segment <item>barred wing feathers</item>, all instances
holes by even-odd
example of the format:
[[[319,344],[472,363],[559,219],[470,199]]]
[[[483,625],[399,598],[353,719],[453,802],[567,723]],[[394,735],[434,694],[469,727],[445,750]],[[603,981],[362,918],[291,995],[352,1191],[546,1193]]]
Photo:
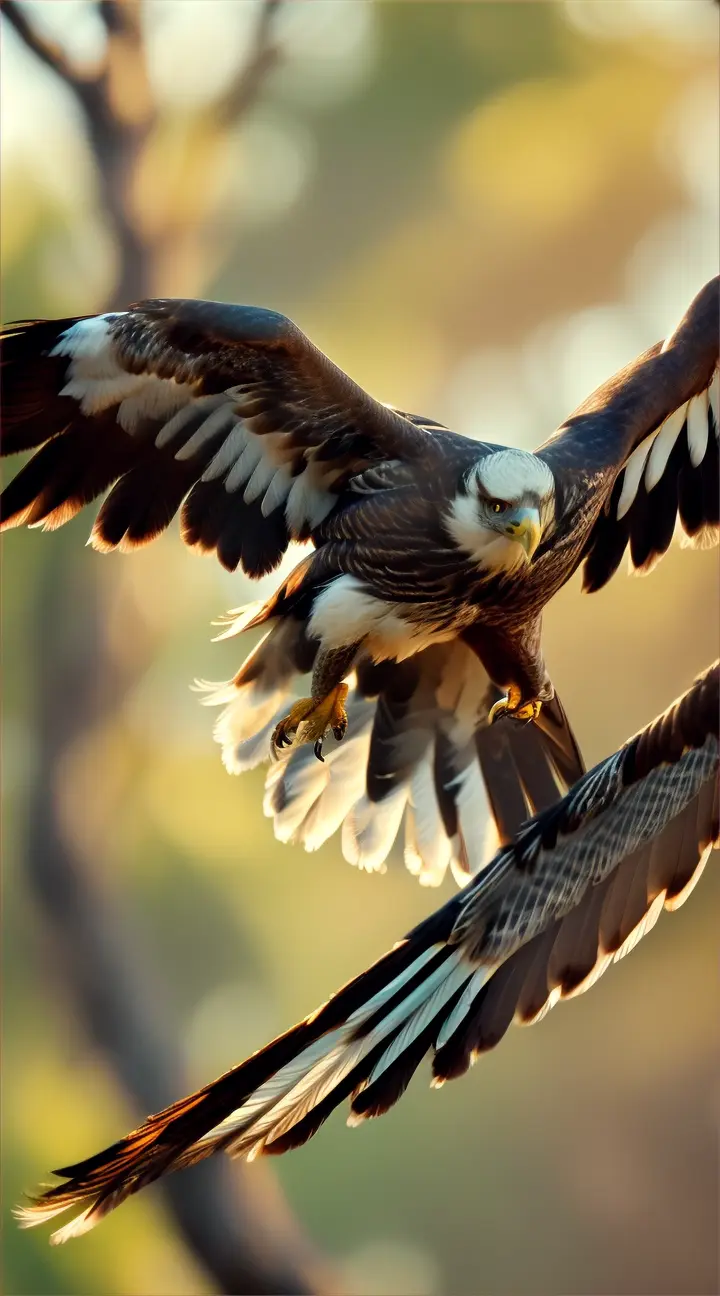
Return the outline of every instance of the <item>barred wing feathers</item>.
[[[364,973],[341,989],[318,1011],[210,1085],[160,1113],[104,1152],[56,1172],[68,1181],[50,1188],[19,1212],[22,1224],[29,1227],[72,1207],[82,1212],[52,1236],[59,1243],[88,1230],[132,1193],[161,1176],[222,1150],[251,1159],[260,1153],[280,1153],[305,1143],[339,1104],[350,1098],[350,1124],[383,1113],[398,1100],[423,1057],[431,1052],[435,1085],[463,1073],[479,1053],[496,1046],[512,1022],[537,1022],[559,998],[585,991],[612,962],[623,957],[654,924],[662,908],[675,909],[690,893],[718,836],[719,694],[720,667],[716,664],[672,707],[615,754],[595,767],[556,805],[532,819],[479,876]]]
[[[52,530],[109,489],[92,531],[92,544],[102,550],[133,547],[147,542],[165,529],[182,504],[182,534],[189,545],[217,553],[222,564],[233,571],[240,563],[249,575],[261,575],[276,567],[291,538],[304,539],[327,517],[349,477],[370,464],[388,459],[423,458],[436,428],[426,421],[414,421],[375,401],[321,353],[290,320],[270,310],[202,301],[159,300],[141,302],[123,312],[50,322],[41,321],[13,324],[2,332],[3,455],[40,447],[2,494],[2,526],[41,525]]]

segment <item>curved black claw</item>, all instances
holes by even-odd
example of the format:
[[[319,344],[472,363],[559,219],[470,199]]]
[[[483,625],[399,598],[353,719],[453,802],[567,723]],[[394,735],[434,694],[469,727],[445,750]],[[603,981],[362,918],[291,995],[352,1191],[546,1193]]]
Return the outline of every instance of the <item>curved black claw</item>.
[[[313,748],[315,756],[320,762],[324,763],[325,758],[322,753],[323,741],[322,737],[316,741]]]
[[[508,714],[510,701],[509,696],[505,695],[496,701],[490,709],[488,716],[488,724],[492,725]]]
[[[517,723],[525,724],[537,719],[542,703],[539,699],[533,698],[526,702],[522,702],[520,693],[511,689],[508,694],[497,700],[488,713],[488,724],[492,725],[507,715]]]

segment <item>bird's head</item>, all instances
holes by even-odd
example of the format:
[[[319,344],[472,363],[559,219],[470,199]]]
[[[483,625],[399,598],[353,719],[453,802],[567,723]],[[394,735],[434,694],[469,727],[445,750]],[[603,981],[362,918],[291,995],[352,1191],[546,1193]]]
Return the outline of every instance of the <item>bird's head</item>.
[[[485,569],[510,569],[530,562],[542,538],[554,520],[555,508],[554,478],[548,466],[534,454],[515,449],[505,449],[483,456],[465,475],[445,522],[455,542]]]

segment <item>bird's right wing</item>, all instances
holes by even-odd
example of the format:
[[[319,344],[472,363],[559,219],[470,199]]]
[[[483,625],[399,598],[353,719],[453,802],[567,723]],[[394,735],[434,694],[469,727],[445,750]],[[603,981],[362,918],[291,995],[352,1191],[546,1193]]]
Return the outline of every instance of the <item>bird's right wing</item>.
[[[187,1166],[221,1150],[251,1159],[260,1153],[280,1154],[307,1141],[336,1107],[350,1097],[351,1125],[384,1112],[399,1099],[424,1056],[431,1051],[435,1084],[463,1073],[479,1053],[496,1045],[512,1022],[536,1022],[558,998],[581,992],[650,929],[662,908],[675,909],[689,894],[718,835],[719,695],[720,667],[716,663],[678,702],[616,753],[590,771],[556,806],[540,814],[463,890],[313,1014],[222,1077],[155,1116],[105,1151],[58,1172],[67,1182],[48,1189],[18,1213],[28,1227],[75,1207],[81,1212],[52,1236],[60,1242],[88,1231],[125,1198],[167,1172]]]
[[[2,333],[3,455],[36,448],[36,453],[2,493],[2,526],[35,525],[55,529],[107,490],[90,538],[97,549],[131,548],[148,542],[165,529],[182,504],[182,536],[191,547],[215,552],[223,566],[258,576],[275,568],[291,539],[306,539],[333,508],[349,477],[382,460],[416,461],[432,454],[434,425],[405,416],[377,402],[328,359],[288,318],[267,309],[191,300],[149,300],[122,311],[79,319],[27,322],[8,326]]]

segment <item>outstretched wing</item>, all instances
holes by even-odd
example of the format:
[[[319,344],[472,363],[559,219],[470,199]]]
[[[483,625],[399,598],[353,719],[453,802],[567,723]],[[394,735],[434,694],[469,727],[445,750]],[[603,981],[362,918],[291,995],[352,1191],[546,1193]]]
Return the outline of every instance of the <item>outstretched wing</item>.
[[[649,572],[669,547],[678,519],[687,544],[702,548],[717,543],[720,526],[720,400],[718,293],[720,279],[715,278],[702,289],[673,333],[599,388],[538,452],[555,473],[561,488],[571,497],[593,499],[599,490],[604,496],[603,507],[588,535],[584,551],[584,589],[599,590],[614,574],[628,546],[633,568]]]
[[[399,1099],[424,1056],[432,1051],[435,1084],[463,1073],[479,1053],[496,1045],[513,1021],[536,1022],[559,997],[584,991],[611,961],[622,958],[653,925],[662,907],[677,908],[697,880],[712,842],[718,839],[718,769],[719,669],[717,664],[675,705],[616,754],[585,775],[558,806],[537,816],[514,842],[500,851],[488,869],[316,1012],[214,1082],[149,1119],[140,1128],[97,1155],[56,1172],[65,1179],[18,1212],[22,1225],[30,1227],[73,1207],[82,1212],[52,1235],[57,1242],[85,1233],[127,1197],[159,1177],[222,1150],[251,1159],[259,1153],[280,1153],[306,1142],[335,1108],[350,1097],[352,1124],[384,1112]]]
[[[266,309],[190,300],[143,301],[124,312],[50,322],[10,325],[2,335],[3,454],[41,447],[5,490],[2,499],[3,528],[23,524],[57,528],[110,487],[92,530],[92,545],[101,550],[139,546],[163,531],[182,504],[182,533],[187,544],[216,553],[225,567],[259,575],[274,569],[291,539],[305,539],[330,512],[348,478],[372,463],[423,457],[434,437],[431,428],[380,404],[349,379],[288,318]]]
[[[500,851],[474,887],[468,888],[462,914],[455,925],[455,937],[480,960],[500,961],[585,905],[595,905],[597,922],[588,929],[585,911],[583,938],[592,957],[585,974],[596,973],[599,954],[614,956],[652,909],[652,922],[662,906],[677,909],[699,878],[699,850],[718,838],[718,730],[720,726],[720,665],[714,665],[677,702],[618,751],[584,775],[558,803],[524,825],[507,848]]]

